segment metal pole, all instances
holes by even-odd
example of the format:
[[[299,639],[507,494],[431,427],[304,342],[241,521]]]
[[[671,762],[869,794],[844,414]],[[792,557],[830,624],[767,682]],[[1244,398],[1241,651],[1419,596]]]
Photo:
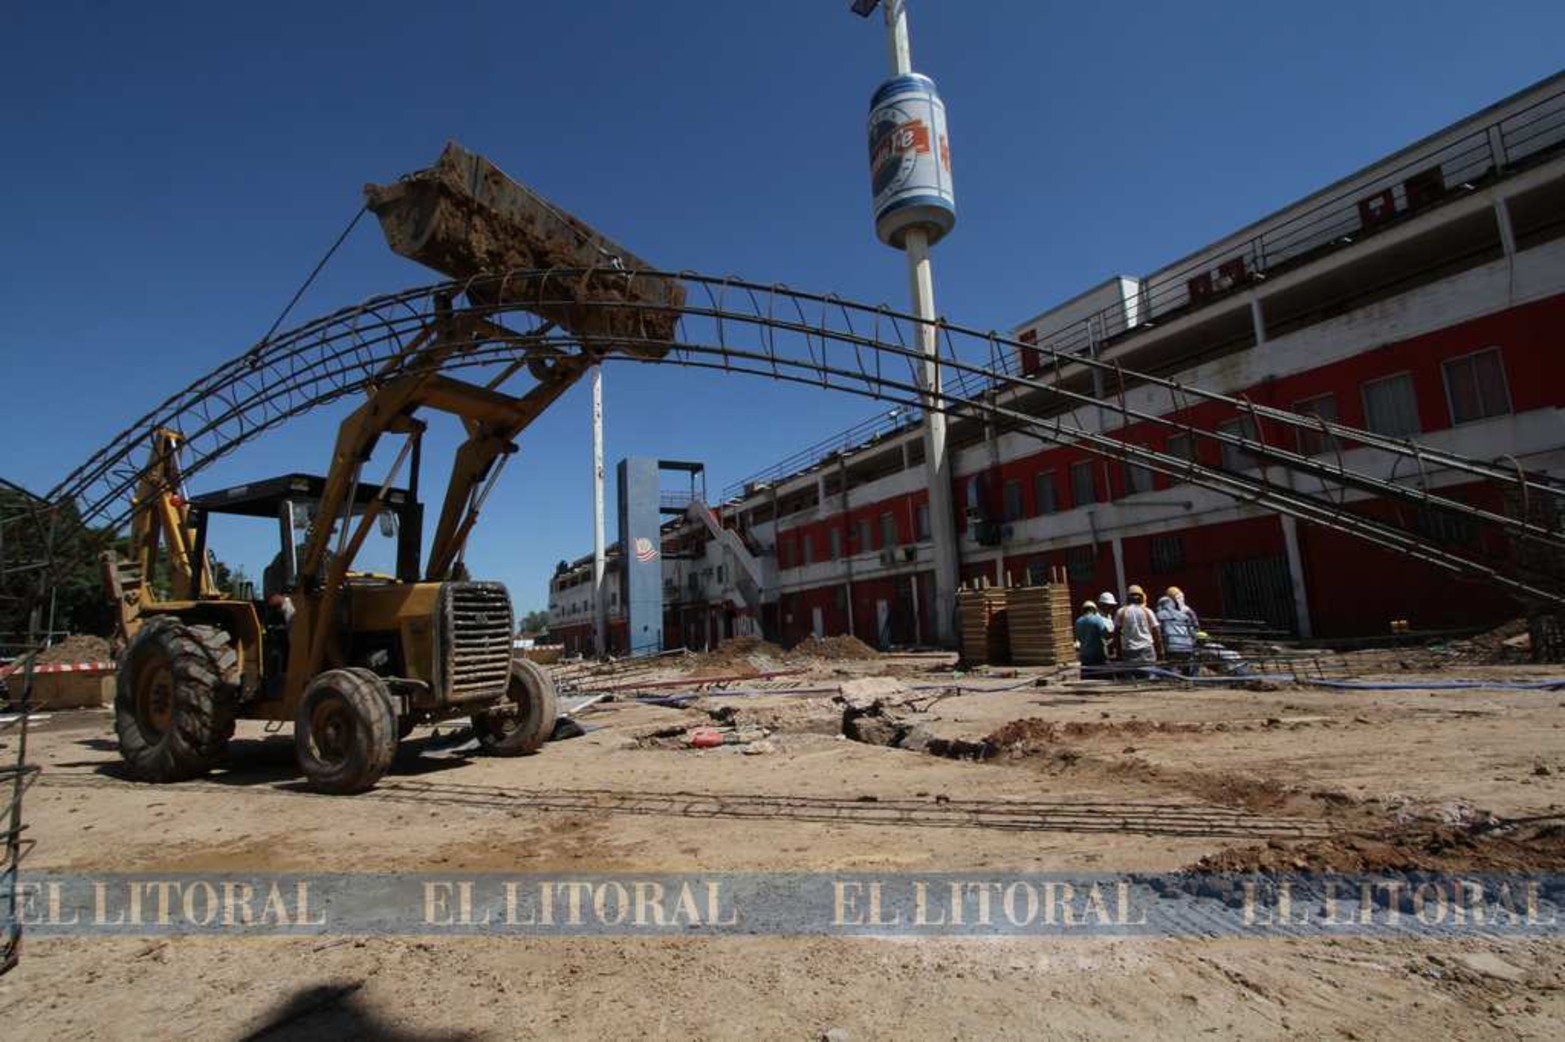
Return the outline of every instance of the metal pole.
[[[919,348],[924,358],[920,373],[924,419],[924,436],[932,545],[935,568],[934,603],[931,607],[936,643],[949,647],[956,643],[953,614],[959,575],[957,534],[953,509],[951,461],[947,450],[947,418],[943,411],[942,382],[932,271],[927,234],[921,227],[906,230],[905,239],[913,314],[920,320],[918,328]],[[912,68],[906,11],[904,0],[887,0],[884,6],[887,29],[888,59],[893,77],[911,74]]]
[[[592,407],[593,497],[593,583],[595,651],[600,656],[607,654],[607,607],[605,587],[605,573],[606,569],[604,488],[605,476],[602,413],[602,365],[593,365],[590,370]]]

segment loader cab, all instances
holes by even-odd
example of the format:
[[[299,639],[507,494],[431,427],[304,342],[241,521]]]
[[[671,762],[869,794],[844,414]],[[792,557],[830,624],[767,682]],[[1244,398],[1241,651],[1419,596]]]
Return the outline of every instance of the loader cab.
[[[252,600],[261,629],[260,689],[263,700],[282,696],[291,649],[292,597],[299,587],[298,558],[309,527],[315,520],[327,479],[316,475],[291,474],[203,494],[189,500],[189,515],[195,531],[195,551],[198,560],[205,554],[209,518],[214,515],[254,518],[272,522],[277,533],[277,549],[262,573],[260,590],[240,595]],[[422,508],[410,490],[393,488],[387,490],[384,507],[376,520],[381,541],[391,541],[395,562],[393,575],[350,573],[349,583],[417,582],[419,578]],[[379,493],[379,488],[362,486],[355,491],[352,514],[357,517]]]
[[[196,559],[205,554],[209,515],[219,515],[268,519],[276,524],[279,538],[277,554],[263,571],[260,599],[265,602],[273,593],[287,595],[295,591],[299,582],[298,553],[325,489],[326,479],[317,475],[291,474],[207,493],[191,498],[188,504],[196,536]],[[391,577],[400,582],[419,581],[422,519],[422,506],[408,489],[387,489],[384,507],[378,520],[380,536],[394,542],[395,568]],[[354,491],[353,513],[356,517],[375,499],[380,489],[363,484]]]

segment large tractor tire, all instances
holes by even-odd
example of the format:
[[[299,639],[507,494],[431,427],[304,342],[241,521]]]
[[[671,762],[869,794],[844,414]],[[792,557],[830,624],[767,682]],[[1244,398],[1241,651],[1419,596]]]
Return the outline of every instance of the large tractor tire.
[[[513,661],[507,699],[509,704],[503,711],[473,714],[472,722],[482,750],[490,755],[503,756],[516,756],[534,753],[546,742],[554,729],[557,716],[557,694],[553,682],[542,668],[530,660],[517,659]]]
[[[239,663],[228,634],[215,626],[188,625],[174,616],[158,616],[146,621],[120,658],[115,703],[115,721],[120,753],[135,778],[156,782],[174,782],[200,776],[221,761],[234,730]]]
[[[295,720],[295,742],[298,764],[313,788],[331,794],[353,794],[371,789],[386,772],[394,759],[397,743],[397,719],[388,690],[380,678],[365,669],[334,669],[319,674],[307,687]]]

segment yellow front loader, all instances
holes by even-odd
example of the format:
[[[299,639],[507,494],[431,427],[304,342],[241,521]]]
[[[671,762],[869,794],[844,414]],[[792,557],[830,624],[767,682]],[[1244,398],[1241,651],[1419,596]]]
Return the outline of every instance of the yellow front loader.
[[[504,266],[532,267],[539,275],[498,281],[478,312],[513,303],[506,294],[521,293],[539,318],[577,338],[563,348],[537,332],[524,335],[439,298],[427,326],[365,382],[366,399],[340,426],[325,475],[290,474],[193,497],[184,490],[178,431],[153,430],[149,462],[136,489],[129,558],[105,555],[104,578],[118,612],[121,651],[115,714],[121,754],[136,777],[162,782],[198,776],[220,761],[238,719],[293,723],[298,764],[314,787],[339,794],[371,788],[390,766],[399,739],[418,723],[468,716],[484,749],[503,756],[535,752],[552,732],[556,711],[554,687],[539,666],[513,655],[513,607],[503,584],[466,581],[461,555],[487,495],[521,431],[609,350],[647,356],[665,351],[684,293],[673,279],[623,276],[644,263],[500,173],[491,163],[452,145],[432,168],[366,192],[393,249],[462,279]],[[277,524],[279,547],[256,596],[215,589],[206,544],[212,515],[264,518]],[[419,488],[424,413],[455,415],[467,436],[457,449],[425,561]],[[512,361],[486,385],[463,382],[441,371],[454,357],[494,343],[506,346]],[[396,541],[394,574],[369,574],[352,567],[368,537],[377,530]],[[364,472],[378,444],[387,437],[403,439],[395,461],[378,481]],[[516,397],[498,388],[523,369],[536,383]],[[606,265],[613,278],[564,277],[553,272]],[[475,278],[465,292],[472,299],[489,283]],[[600,308],[605,298],[631,306]]]

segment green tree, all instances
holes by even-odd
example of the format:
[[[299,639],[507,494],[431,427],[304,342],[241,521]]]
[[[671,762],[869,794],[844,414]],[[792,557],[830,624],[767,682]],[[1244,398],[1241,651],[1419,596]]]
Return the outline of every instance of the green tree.
[[[521,620],[520,627],[521,632],[530,633],[544,633],[548,632],[549,619],[548,612],[541,610],[534,610],[526,613]]]
[[[98,554],[113,541],[106,532],[83,525],[74,502],[51,505],[10,484],[0,484],[0,642],[19,643],[27,634],[29,613],[35,604],[41,607],[40,626],[48,627],[52,607],[53,629],[107,635],[113,626],[113,614],[103,594]]]

